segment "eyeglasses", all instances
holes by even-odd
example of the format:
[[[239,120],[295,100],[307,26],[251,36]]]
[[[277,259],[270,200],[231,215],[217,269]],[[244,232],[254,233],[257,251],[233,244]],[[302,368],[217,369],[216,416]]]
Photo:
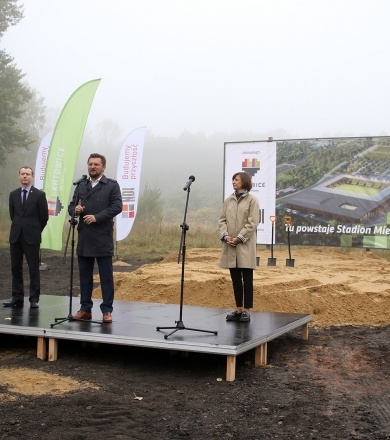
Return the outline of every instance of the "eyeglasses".
[[[92,167],[93,166],[97,167],[101,167],[104,165],[100,163],[88,163],[88,167]]]

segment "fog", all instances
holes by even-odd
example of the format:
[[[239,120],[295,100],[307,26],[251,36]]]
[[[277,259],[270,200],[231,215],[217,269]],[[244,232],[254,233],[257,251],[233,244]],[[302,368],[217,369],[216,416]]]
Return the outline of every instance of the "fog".
[[[261,132],[271,135],[280,128],[294,138],[347,135],[376,135],[388,133],[388,113],[390,66],[387,57],[390,35],[388,23],[390,3],[386,0],[134,0],[24,0],[25,19],[5,33],[2,44],[25,74],[29,84],[43,96],[48,108],[61,108],[74,90],[86,81],[101,77],[88,122],[88,129],[92,130],[100,122],[108,118],[118,124],[126,133],[139,126],[147,126],[152,134],[160,136],[178,136],[185,130],[204,133]]]
[[[147,126],[142,183],[160,187],[182,203],[182,189],[189,175],[196,175],[193,191],[203,185],[198,197],[214,191],[222,195],[223,142],[235,141],[296,138],[387,135],[390,67],[387,56],[390,39],[390,2],[382,0],[112,0],[24,0],[25,16],[20,23],[8,30],[2,40],[3,48],[12,56],[31,87],[44,97],[48,113],[45,130],[53,129],[60,110],[73,92],[82,84],[93,79],[101,78],[91,109],[75,175],[85,173],[88,154],[94,150],[108,155],[107,174],[115,177],[116,159],[126,134],[140,126]]]

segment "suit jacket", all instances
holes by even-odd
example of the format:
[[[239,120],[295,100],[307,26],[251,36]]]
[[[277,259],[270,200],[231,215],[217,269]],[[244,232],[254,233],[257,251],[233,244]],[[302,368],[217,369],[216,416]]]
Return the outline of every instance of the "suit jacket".
[[[15,243],[18,239],[21,232],[22,232],[25,239],[28,244],[40,244],[41,240],[41,234],[48,221],[48,206],[46,196],[44,192],[32,186],[29,193],[24,208],[22,204],[21,187],[11,192],[9,198],[9,212],[12,223],[11,226],[9,239],[10,243]]]
[[[114,242],[113,237],[114,217],[122,212],[122,204],[121,191],[118,182],[103,175],[97,185],[93,189],[89,180],[83,181],[75,191],[72,199],[68,207],[68,211],[71,216],[73,215],[75,206],[79,199],[84,207],[84,213],[80,216],[78,224],[78,232],[77,255],[87,257],[102,257],[114,255]],[[95,216],[96,222],[89,224],[84,224],[83,217],[91,214]]]

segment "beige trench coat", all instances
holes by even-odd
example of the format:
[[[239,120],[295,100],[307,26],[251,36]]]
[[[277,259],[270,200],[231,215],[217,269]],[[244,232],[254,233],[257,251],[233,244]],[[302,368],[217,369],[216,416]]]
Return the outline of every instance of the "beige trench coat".
[[[222,243],[222,249],[220,261],[220,267],[225,268],[247,268],[256,269],[256,233],[259,220],[259,207],[258,198],[246,192],[238,201],[234,193],[227,198],[223,204],[219,221],[219,232]],[[233,237],[238,237],[241,241],[236,247],[229,245],[223,240],[226,235]]]

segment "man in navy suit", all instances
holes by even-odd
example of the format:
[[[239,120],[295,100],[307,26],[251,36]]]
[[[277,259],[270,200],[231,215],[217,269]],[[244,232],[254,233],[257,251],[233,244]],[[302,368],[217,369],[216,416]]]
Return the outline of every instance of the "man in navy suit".
[[[34,174],[33,169],[28,166],[23,166],[19,171],[19,179],[21,183],[21,187],[11,192],[9,198],[9,211],[11,220],[10,237],[9,235],[12,277],[12,299],[3,303],[4,307],[22,307],[24,303],[23,257],[25,257],[28,265],[30,278],[29,300],[31,308],[39,308],[38,304],[40,295],[40,283],[39,258],[41,238],[41,234],[48,221],[48,206],[45,193],[32,185]]]

